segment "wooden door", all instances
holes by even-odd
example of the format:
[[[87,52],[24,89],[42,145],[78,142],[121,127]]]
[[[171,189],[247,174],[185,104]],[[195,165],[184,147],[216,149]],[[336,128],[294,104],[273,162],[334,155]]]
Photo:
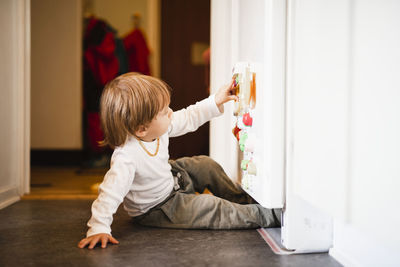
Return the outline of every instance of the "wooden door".
[[[196,102],[208,97],[208,85],[206,81],[207,75],[205,65],[195,64],[192,59],[192,50],[197,47],[210,43],[210,1],[206,0],[194,0],[190,1],[182,0],[163,0],[161,6],[161,78],[169,84],[172,88],[171,107],[174,111],[184,108]],[[170,139],[170,156],[172,159],[184,156],[203,155],[209,155],[209,122],[201,127],[195,133],[189,133],[183,136]]]

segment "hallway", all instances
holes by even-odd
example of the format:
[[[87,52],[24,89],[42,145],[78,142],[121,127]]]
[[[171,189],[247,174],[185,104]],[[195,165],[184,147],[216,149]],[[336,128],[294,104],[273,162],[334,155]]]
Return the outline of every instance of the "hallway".
[[[77,243],[84,235],[86,231],[86,223],[90,215],[90,207],[92,200],[22,200],[0,211],[0,266],[295,266],[299,267],[304,266],[342,266],[327,254],[317,254],[282,256],[275,255],[261,237],[256,230],[233,230],[227,231],[162,229],[145,227],[133,224],[129,217],[121,207],[114,218],[113,233],[120,243],[119,245],[109,245],[107,249],[96,248],[92,250],[77,248]]]
[[[71,166],[62,167],[56,166],[31,166],[31,189],[30,194],[23,196],[23,199],[83,199],[90,199],[94,200],[97,196],[98,184],[102,182],[105,172],[106,174],[107,169],[97,168],[87,169]]]

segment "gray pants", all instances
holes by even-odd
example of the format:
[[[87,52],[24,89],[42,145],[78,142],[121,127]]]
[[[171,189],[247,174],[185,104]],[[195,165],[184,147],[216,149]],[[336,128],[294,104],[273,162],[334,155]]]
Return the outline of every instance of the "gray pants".
[[[166,200],[144,214],[134,218],[134,221],[142,225],[169,228],[202,229],[237,229],[267,227],[280,227],[280,220],[281,210],[277,209],[273,210],[267,209],[258,204],[244,191],[238,186],[236,186],[226,174],[220,165],[207,156],[183,157],[175,161],[170,161],[172,168],[173,175],[179,177],[179,189],[174,190]],[[206,187],[214,194],[195,194],[195,192],[203,192]]]

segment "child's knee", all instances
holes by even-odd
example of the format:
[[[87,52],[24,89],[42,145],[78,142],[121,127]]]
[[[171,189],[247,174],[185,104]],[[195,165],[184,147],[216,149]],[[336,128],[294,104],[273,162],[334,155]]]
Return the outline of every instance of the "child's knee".
[[[207,156],[202,155],[200,156],[187,157],[176,160],[178,161],[175,162],[184,169],[193,175],[194,173],[198,174],[211,171],[223,171],[222,167],[215,161],[211,158]]]
[[[176,160],[176,164],[177,163],[182,166],[197,166],[195,167],[202,165],[206,166],[207,165],[213,164],[214,161],[209,157],[208,156],[200,155],[202,156],[183,157]]]
[[[193,158],[198,162],[196,163],[202,167],[206,168],[215,167],[220,167],[220,165],[215,161],[211,158],[208,156],[203,155],[199,156],[195,156]]]

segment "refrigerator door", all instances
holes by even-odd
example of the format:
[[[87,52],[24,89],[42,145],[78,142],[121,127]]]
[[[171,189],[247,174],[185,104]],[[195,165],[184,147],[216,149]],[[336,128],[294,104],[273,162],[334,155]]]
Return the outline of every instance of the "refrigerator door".
[[[253,1],[212,1],[211,24],[211,73],[211,90],[215,90],[227,81],[232,74],[231,69],[238,62],[249,62],[256,63],[261,67],[255,71],[256,77],[256,102],[253,113],[253,132],[256,137],[254,161],[257,174],[246,181],[245,190],[262,205],[268,208],[282,208],[284,201],[284,165],[285,115],[285,56],[286,1],[261,0]],[[227,174],[234,180],[240,183],[243,174],[240,168],[243,152],[238,152],[239,145],[230,131],[235,127],[234,107],[232,103],[225,103],[225,115],[212,120],[210,126],[210,156],[222,165]]]
[[[256,76],[256,100],[251,113],[253,120],[251,132],[256,140],[253,160],[256,170],[256,175],[246,176],[242,169],[239,174],[243,188],[256,200],[262,205],[268,208],[282,208],[284,203],[285,147],[285,49],[286,37],[285,33],[286,23],[286,1],[256,1],[251,4],[240,2],[233,6],[234,13],[240,14],[234,30],[240,45],[234,50],[238,52],[238,58],[250,61]],[[246,158],[245,152],[239,151],[239,163]]]
[[[283,138],[284,134],[283,121],[283,112],[284,108],[283,95],[273,92],[281,88],[274,88],[266,82],[267,71],[264,63],[237,62],[234,67],[233,74],[235,82],[235,92],[240,100],[235,103],[234,113],[236,120],[234,133],[239,143],[239,154],[240,169],[239,182],[246,191],[257,201],[262,205],[268,208],[282,208],[284,201],[284,145]]]

